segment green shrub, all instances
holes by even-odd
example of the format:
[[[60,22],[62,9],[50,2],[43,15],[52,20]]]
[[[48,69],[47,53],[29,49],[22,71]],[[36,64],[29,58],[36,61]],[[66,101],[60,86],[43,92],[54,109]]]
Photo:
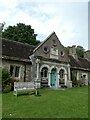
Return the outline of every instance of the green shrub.
[[[0,93],[2,90],[2,68],[0,66]]]
[[[78,80],[77,83],[79,87],[80,85],[80,87],[84,85],[83,81],[82,80]]]
[[[11,91],[15,90],[14,89],[14,82],[18,82],[20,80],[11,78],[10,77],[9,82],[11,85]]]
[[[6,93],[10,92],[11,90],[11,86],[9,85],[7,85],[3,87],[3,92]]]
[[[11,89],[11,85],[9,83],[10,78],[10,74],[7,68],[3,68],[2,71],[2,92],[9,92]]]
[[[2,71],[2,86],[7,84],[10,78],[10,74],[7,68],[3,68]]]

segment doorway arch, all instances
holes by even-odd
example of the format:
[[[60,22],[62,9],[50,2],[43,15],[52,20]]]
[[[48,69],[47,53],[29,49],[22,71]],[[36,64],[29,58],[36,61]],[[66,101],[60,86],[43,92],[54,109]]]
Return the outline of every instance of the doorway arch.
[[[50,82],[51,88],[54,88],[52,89],[56,88],[56,68],[53,68],[51,71],[50,79],[51,77]]]

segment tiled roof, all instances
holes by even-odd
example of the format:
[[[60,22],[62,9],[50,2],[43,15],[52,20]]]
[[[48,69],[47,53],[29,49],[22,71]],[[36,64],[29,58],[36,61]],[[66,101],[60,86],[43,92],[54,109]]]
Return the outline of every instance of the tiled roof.
[[[23,59],[29,59],[29,56],[32,54],[35,47],[35,46],[24,43],[19,42],[10,40],[2,39],[2,56],[15,57]]]
[[[24,43],[19,42],[10,40],[2,39],[2,57],[9,58],[9,56],[12,60],[14,58],[18,59],[16,58],[23,60],[24,59],[28,59],[29,61],[29,57],[32,53],[33,55],[33,51],[35,48],[35,46]],[[82,58],[78,58],[77,60],[73,58],[73,57],[69,55],[70,63],[71,67],[81,68],[88,69],[90,70],[90,61],[89,61],[86,59]]]
[[[73,58],[73,57],[69,55],[70,61],[70,63],[71,67],[75,67],[79,68],[90,69],[90,62],[86,59],[82,58],[78,58],[77,60]]]
[[[84,51],[86,52],[90,52],[90,50],[86,50],[88,51]]]

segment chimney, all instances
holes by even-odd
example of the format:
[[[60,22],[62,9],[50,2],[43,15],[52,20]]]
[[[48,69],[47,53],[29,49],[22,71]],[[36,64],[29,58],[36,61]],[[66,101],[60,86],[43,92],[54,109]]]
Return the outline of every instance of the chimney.
[[[74,45],[71,47],[69,47],[69,55],[73,56],[76,60],[78,58],[77,55],[76,50],[76,46]]]
[[[84,52],[84,58],[90,61],[90,50],[88,50]]]

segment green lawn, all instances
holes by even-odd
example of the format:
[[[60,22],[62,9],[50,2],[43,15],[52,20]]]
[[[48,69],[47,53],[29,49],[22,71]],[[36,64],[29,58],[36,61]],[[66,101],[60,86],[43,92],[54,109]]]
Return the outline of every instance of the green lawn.
[[[17,97],[12,95],[14,94],[12,93],[7,93],[2,95],[3,101],[3,110],[2,108],[3,114],[3,118],[37,118],[87,118],[88,116],[88,87],[79,87],[77,88],[73,88],[65,90],[47,90],[41,89],[40,92],[41,96],[37,97],[33,95],[22,95]]]
[[[0,92],[0,120],[1,120],[2,116],[2,94]]]

